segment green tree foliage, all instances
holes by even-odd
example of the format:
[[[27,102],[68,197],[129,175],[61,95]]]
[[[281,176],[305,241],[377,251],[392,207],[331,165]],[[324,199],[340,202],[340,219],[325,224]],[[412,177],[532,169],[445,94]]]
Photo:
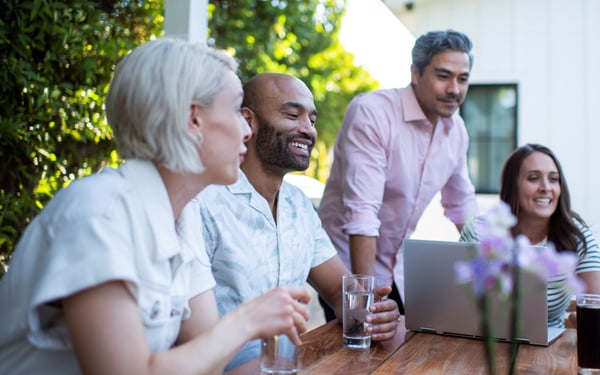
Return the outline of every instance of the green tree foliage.
[[[163,34],[164,0],[75,0],[69,1],[37,0],[0,0],[0,116],[0,273],[22,231],[55,192],[76,178],[93,172],[105,165],[118,163],[115,147],[103,113],[104,97],[116,62],[130,50],[145,41]],[[353,57],[340,45],[337,37],[345,0],[210,0],[209,5],[209,44],[229,51],[240,61],[240,74],[243,81],[259,72],[276,71],[292,74],[303,80],[313,90],[319,111],[319,143],[313,152],[312,174],[323,180],[328,172],[326,157],[328,147],[332,145],[346,106],[352,97],[363,91],[371,90],[378,85],[365,70],[353,66]]]
[[[105,93],[116,61],[136,45],[154,35],[162,34],[163,1],[127,1],[109,0],[95,1],[75,0],[68,2],[44,0],[0,0],[0,149],[0,262],[8,256],[25,227],[55,192],[75,178],[89,173],[116,158],[110,130],[104,121],[103,106]]]
[[[379,85],[366,70],[353,66],[353,56],[340,45],[338,35],[341,20],[345,7],[345,0],[211,0],[209,7],[209,44],[232,52],[240,63],[240,75],[243,81],[258,73],[269,71],[284,72],[294,75],[303,80],[314,94],[319,114],[317,122],[317,128],[319,132],[319,144],[313,151],[313,161],[309,173],[323,181],[328,175],[327,150],[332,146],[346,107],[352,97],[361,92],[373,90]]]

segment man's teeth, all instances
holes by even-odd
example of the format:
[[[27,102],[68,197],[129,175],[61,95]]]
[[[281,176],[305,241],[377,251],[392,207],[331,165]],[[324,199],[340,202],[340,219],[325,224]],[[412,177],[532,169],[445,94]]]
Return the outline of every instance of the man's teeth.
[[[308,150],[308,146],[307,145],[296,142],[292,142],[289,144],[293,147],[296,147],[304,150]]]
[[[539,199],[534,199],[535,202],[545,204],[549,204],[551,203],[551,199],[547,198],[537,198]]]

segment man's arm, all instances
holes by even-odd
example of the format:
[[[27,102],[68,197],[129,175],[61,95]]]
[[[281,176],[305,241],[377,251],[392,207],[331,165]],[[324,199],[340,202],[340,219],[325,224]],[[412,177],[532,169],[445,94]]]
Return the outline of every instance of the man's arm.
[[[387,178],[389,149],[388,142],[392,135],[391,130],[392,126],[387,115],[378,107],[379,101],[358,97],[350,103],[344,118],[344,122],[338,136],[338,142],[344,146],[335,152],[339,157],[341,167],[342,189],[342,195],[344,210],[343,230],[350,235],[349,252],[351,262],[350,266],[353,273],[368,274],[375,275],[376,237],[379,233],[380,221],[378,214],[383,203],[385,189]]]
[[[346,274],[350,272],[339,257],[336,255],[319,265],[311,269],[308,278],[308,282],[335,312],[336,316],[341,323],[342,319],[342,275]]]
[[[478,213],[477,201],[474,186],[469,176],[466,155],[468,144],[468,137],[465,133],[464,137],[461,141],[464,145],[456,151],[460,153],[460,158],[456,165],[452,174],[444,186],[441,190],[441,203],[444,209],[445,215],[455,224],[458,231],[460,233],[465,222],[475,217]]]
[[[376,245],[377,237],[358,235],[350,235],[350,252],[352,273],[358,274],[375,275],[375,263]]]

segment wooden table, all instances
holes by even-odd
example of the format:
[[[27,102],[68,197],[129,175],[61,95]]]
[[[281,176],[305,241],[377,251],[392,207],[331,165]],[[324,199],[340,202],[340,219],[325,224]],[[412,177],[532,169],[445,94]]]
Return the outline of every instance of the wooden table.
[[[302,335],[303,344],[299,347],[299,374],[332,375],[336,374],[353,375],[360,375],[369,374],[379,366],[404,343],[405,339],[414,334],[405,330],[403,318],[398,327],[397,335],[392,339],[381,343],[373,343],[369,349],[351,349],[343,346],[342,325],[334,321],[318,327]]]
[[[330,323],[321,326],[301,336],[304,344],[300,347],[300,374],[330,375],[335,374],[386,374],[445,374],[486,374],[486,366],[483,341],[479,340],[406,331],[402,320],[396,338],[387,342],[374,344],[370,349],[361,350],[345,348],[342,341],[342,328],[340,324]],[[521,345],[518,356],[517,374],[543,374],[570,375],[577,374],[576,329],[569,329],[555,342],[547,347],[528,345]],[[506,375],[509,364],[508,343],[497,343],[496,367],[499,375]]]
[[[485,374],[487,370],[484,353],[484,343],[480,340],[454,337],[425,333],[415,333],[401,347],[384,361],[372,374]],[[517,359],[517,374],[540,374],[570,375],[577,374],[576,329],[568,329],[556,342],[547,347],[528,345],[521,345]],[[509,343],[497,343],[497,348],[496,362],[497,374],[507,374],[509,366]]]

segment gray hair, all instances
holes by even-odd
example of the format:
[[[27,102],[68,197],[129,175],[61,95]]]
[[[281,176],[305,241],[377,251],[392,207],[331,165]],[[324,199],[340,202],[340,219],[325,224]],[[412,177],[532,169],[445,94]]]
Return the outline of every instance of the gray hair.
[[[208,108],[213,104],[215,97],[223,88],[227,71],[237,72],[237,62],[230,56],[221,51],[203,45],[179,39],[159,38],[136,48],[118,64],[106,98],[106,114],[108,122],[112,128],[117,145],[117,150],[122,158],[139,158],[153,161],[173,171],[198,173],[205,170],[197,149],[203,141],[191,133],[187,127],[192,103]]]
[[[470,68],[473,64],[473,56],[471,52],[472,46],[472,41],[464,34],[450,29],[445,31],[431,31],[419,37],[416,41],[412,51],[412,63],[417,69],[420,75],[422,75],[427,65],[431,63],[433,56],[439,53],[447,51],[460,51],[465,53],[469,56]]]

